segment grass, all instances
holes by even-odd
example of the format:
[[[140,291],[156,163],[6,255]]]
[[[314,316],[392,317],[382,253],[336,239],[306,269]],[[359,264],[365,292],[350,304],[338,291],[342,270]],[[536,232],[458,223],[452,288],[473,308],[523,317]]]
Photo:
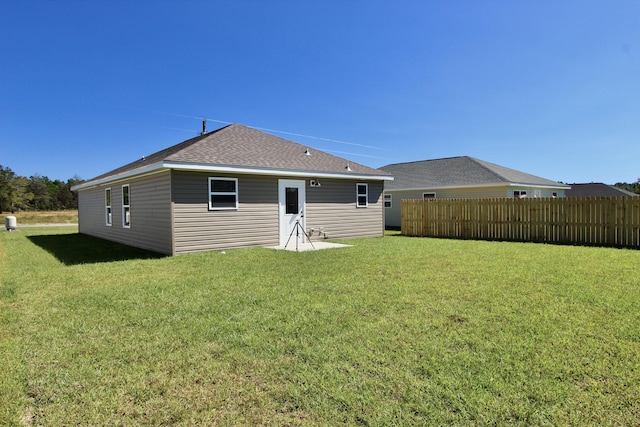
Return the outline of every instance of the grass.
[[[63,210],[61,211],[28,211],[13,213],[8,213],[6,212],[2,214],[3,218],[7,216],[15,216],[18,227],[22,225],[47,224],[77,224],[78,220],[78,210]]]
[[[495,242],[406,238],[395,234],[379,239],[352,240],[353,248],[297,253],[255,248],[166,258],[78,235],[74,227],[26,229],[0,237],[0,351],[0,425],[13,425],[504,425],[638,425],[640,421],[640,286],[637,272],[640,252],[620,249]]]

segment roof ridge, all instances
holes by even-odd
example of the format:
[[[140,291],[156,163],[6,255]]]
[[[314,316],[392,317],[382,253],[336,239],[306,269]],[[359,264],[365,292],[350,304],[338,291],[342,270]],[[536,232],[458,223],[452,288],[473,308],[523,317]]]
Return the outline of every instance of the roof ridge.
[[[448,160],[462,158],[469,158],[469,156],[450,156],[452,157],[447,157],[432,159],[417,160],[413,161],[403,162],[392,163],[384,166],[382,167],[387,167],[391,166],[400,165],[413,164],[429,162],[444,160]]]

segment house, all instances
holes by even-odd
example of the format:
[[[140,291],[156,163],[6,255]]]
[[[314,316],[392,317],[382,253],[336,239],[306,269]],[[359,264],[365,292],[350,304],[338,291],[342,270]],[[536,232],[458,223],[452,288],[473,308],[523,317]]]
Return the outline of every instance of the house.
[[[562,197],[570,186],[468,156],[446,158],[393,164],[379,168],[394,176],[394,181],[386,185],[384,195],[386,227],[401,227],[401,199],[454,198],[498,198],[521,197]]]
[[[640,195],[617,187],[601,183],[586,183],[582,184],[570,184],[570,189],[566,190],[565,195],[567,197],[606,197],[629,196],[640,196]]]
[[[303,230],[313,239],[384,236],[384,211],[382,198],[384,182],[394,179],[388,173],[352,162],[240,124],[233,124],[185,141],[82,183],[71,188],[78,193],[79,232],[85,234],[169,255],[252,246],[283,246],[288,240],[304,242],[307,238]]]

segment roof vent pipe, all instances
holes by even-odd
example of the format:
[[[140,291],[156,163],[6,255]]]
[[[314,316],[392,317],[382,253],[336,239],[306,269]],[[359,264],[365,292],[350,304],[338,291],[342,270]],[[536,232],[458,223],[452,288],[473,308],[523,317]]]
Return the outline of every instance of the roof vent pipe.
[[[203,119],[202,124],[202,133],[200,134],[205,134],[206,132],[206,119]]]

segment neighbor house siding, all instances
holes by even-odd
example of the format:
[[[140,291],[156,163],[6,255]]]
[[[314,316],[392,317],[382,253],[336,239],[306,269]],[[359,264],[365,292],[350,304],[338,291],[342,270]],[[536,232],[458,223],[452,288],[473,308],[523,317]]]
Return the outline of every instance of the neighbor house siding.
[[[323,179],[320,187],[310,187],[307,180],[306,196],[307,200],[307,206],[305,219],[307,231],[314,229],[313,240],[326,237],[332,239],[337,239],[363,237],[378,237],[384,235],[383,197],[382,199],[383,181]],[[356,207],[356,183],[368,183],[368,207]]]
[[[144,177],[112,183],[94,188],[79,191],[78,195],[79,205],[79,232],[85,234],[161,253],[171,254],[171,221],[170,204],[171,184],[169,171]],[[122,185],[129,185],[130,197],[131,223],[130,228],[123,228],[122,207]],[[108,227],[105,222],[105,189],[111,187],[112,225]]]
[[[278,178],[253,175],[189,172],[173,171],[172,176],[174,224],[174,254],[254,246],[277,246],[279,242],[278,225]],[[230,177],[238,179],[238,210],[208,210],[208,177]]]
[[[553,192],[557,193],[557,197],[564,197],[564,190],[560,189],[552,189],[522,186],[504,186],[487,187],[452,188],[415,190],[407,191],[397,190],[391,191],[387,190],[386,193],[392,195],[392,208],[385,208],[385,223],[387,227],[401,227],[401,199],[422,199],[424,193],[435,193],[437,199],[466,198],[512,198],[514,190],[523,191],[527,191],[527,197],[553,197]]]

